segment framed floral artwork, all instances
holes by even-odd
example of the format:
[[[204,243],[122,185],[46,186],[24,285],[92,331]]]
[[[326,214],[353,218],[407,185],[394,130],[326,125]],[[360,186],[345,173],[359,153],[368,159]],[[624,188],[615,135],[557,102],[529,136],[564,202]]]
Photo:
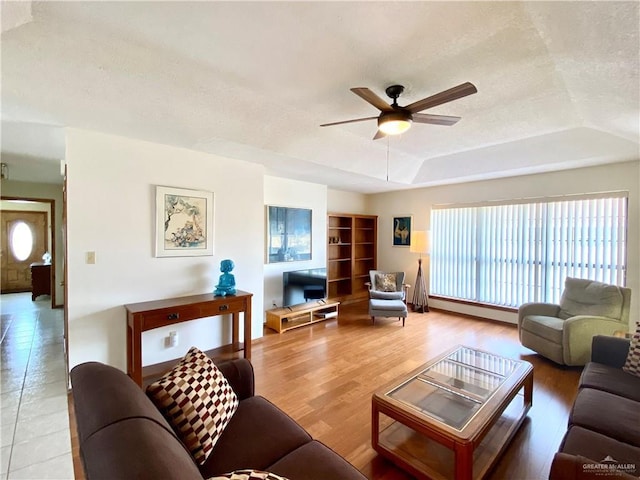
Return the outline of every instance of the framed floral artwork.
[[[412,220],[412,216],[407,215],[405,216],[394,216],[392,228],[393,228],[393,246],[408,247],[410,246],[411,242]]]
[[[214,227],[213,229],[214,196],[211,192],[160,186],[156,186],[156,257],[195,256],[213,256]]]

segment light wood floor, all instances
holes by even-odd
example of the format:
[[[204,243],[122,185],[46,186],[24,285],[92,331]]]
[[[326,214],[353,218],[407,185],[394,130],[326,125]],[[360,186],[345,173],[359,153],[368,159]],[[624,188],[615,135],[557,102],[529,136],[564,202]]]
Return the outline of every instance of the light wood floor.
[[[371,396],[374,391],[396,378],[402,376],[442,352],[457,344],[463,344],[532,363],[534,367],[534,383],[533,404],[527,418],[489,479],[539,480],[548,478],[550,463],[566,429],[568,414],[577,390],[577,384],[581,369],[561,367],[536,355],[520,345],[515,326],[469,318],[443,312],[411,313],[403,329],[401,322],[391,319],[377,319],[374,326],[366,313],[366,302],[341,307],[339,318],[279,334],[266,330],[263,338],[254,342],[252,356],[256,380],[256,393],[267,398],[285,411],[314,437],[334,449],[372,480],[403,480],[412,478],[376,454],[370,444]],[[74,448],[74,462],[78,467],[77,448]]]

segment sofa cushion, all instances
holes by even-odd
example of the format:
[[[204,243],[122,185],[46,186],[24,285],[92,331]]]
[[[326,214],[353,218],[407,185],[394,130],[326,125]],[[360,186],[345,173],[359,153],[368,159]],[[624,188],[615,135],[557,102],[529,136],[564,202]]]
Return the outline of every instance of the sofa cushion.
[[[577,426],[571,426],[566,433],[562,442],[560,450],[565,453],[586,457],[592,461],[602,463],[609,457],[619,464],[627,465],[632,464],[635,468],[625,468],[625,472],[636,476],[640,474],[640,448],[588,429]]]
[[[591,362],[585,366],[579,381],[579,388],[591,388],[604,391],[640,402],[640,378],[626,373],[621,369],[599,363]]]
[[[522,322],[521,328],[538,336],[554,343],[561,345],[562,343],[563,329],[564,321],[556,317],[537,315],[529,315],[524,318]]]
[[[370,311],[378,311],[393,312],[399,315],[406,314],[407,312],[407,307],[405,303],[401,300],[388,300],[370,299]]]
[[[577,425],[602,434],[622,442],[628,443],[640,448],[640,429],[638,429],[638,421],[640,413],[640,403],[611,393],[589,388],[583,388],[579,392],[575,400],[573,408],[569,418],[569,425]]]
[[[209,357],[193,346],[177,365],[158,380],[147,387],[147,394],[169,422],[199,464],[204,463],[238,406],[238,398],[222,374]]]
[[[397,290],[396,279],[396,273],[376,273],[375,276],[375,290],[386,292],[393,292]]]
[[[636,327],[636,331],[633,336],[631,340],[628,354],[623,369],[626,372],[635,376],[640,377],[640,322]]]
[[[273,471],[292,479],[317,480],[366,480],[365,476],[349,463],[345,460],[319,441],[314,440],[300,447],[269,467],[269,471]]]
[[[80,444],[85,473],[85,478],[93,480],[169,479],[198,479],[202,477],[194,460],[174,434],[148,418],[131,418],[107,426],[96,432]],[[111,402],[110,398],[105,395],[101,406]],[[138,387],[139,394],[145,395]]]
[[[370,293],[370,299],[393,300],[404,300],[404,293],[401,291],[394,291],[390,292],[371,290]]]
[[[215,445],[211,454],[200,470],[205,478],[245,468],[250,468],[269,471],[279,474],[283,473],[267,467],[300,446],[312,440],[309,434],[292,419],[281,410],[263,397],[255,396],[240,402],[237,410]]]
[[[249,469],[242,469],[244,470],[239,470],[225,474],[209,478],[208,480],[287,480],[286,478],[269,472],[253,470]]]
[[[561,297],[560,304],[560,311],[559,316],[564,319],[579,315],[601,316],[619,320],[622,314],[623,298],[622,292],[618,286],[603,283],[590,280],[567,277],[565,281],[565,288]]]

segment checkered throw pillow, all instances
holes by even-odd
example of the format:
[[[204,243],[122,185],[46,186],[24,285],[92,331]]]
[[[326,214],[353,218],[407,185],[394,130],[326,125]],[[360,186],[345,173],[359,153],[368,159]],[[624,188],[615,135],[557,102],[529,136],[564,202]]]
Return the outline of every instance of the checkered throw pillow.
[[[213,361],[196,347],[192,347],[185,356],[177,365],[158,380],[147,387],[147,394],[162,413],[192,454],[197,463],[203,464],[212,450],[215,444],[238,407],[239,402],[237,396]]]
[[[268,472],[253,470],[236,470],[236,471],[207,479],[210,480],[288,480],[281,476]]]
[[[626,372],[634,375],[640,377],[640,324],[637,324],[635,333],[632,337],[630,344],[629,352],[623,369]]]

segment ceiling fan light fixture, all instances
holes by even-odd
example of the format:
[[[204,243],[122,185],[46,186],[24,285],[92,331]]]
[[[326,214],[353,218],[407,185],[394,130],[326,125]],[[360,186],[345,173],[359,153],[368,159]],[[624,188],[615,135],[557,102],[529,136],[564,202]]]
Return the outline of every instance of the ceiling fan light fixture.
[[[408,112],[397,111],[395,112],[386,112],[381,115],[378,120],[378,129],[386,135],[396,135],[404,133],[411,127],[412,117]]]

